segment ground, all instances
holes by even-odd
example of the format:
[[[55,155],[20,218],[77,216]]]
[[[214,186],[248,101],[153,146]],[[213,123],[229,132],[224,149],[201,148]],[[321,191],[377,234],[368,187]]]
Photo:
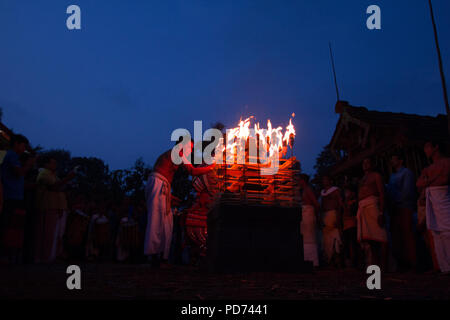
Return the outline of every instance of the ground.
[[[160,299],[184,299],[197,300],[220,299],[384,299],[450,299],[450,276],[431,274],[406,273],[402,274],[396,273],[382,274],[381,290],[368,290],[366,286],[367,275],[363,272],[350,269],[338,270],[318,270],[313,273],[299,274],[258,273],[242,274],[207,274],[194,267],[186,266],[175,266],[169,269],[154,270],[148,265],[133,265],[101,263],[80,264],[82,275],[82,290],[68,290],[66,286],[67,275],[66,270],[68,264],[41,265],[0,266],[0,298],[23,299]]]

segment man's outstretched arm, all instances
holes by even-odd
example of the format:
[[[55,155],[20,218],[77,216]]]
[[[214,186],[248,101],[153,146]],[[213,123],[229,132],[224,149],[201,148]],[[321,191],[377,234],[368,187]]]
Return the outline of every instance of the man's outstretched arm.
[[[204,167],[195,167],[191,164],[189,163],[185,163],[184,166],[187,170],[190,175],[195,176],[199,176],[207,173],[213,169],[215,165],[216,164],[212,164]]]

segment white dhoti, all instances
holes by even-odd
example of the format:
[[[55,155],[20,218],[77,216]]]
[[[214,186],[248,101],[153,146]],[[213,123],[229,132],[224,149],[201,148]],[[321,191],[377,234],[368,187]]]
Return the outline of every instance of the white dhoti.
[[[436,186],[426,188],[426,218],[427,228],[431,230],[433,235],[436,256],[441,272],[450,272],[450,186]]]
[[[67,219],[67,211],[63,211],[62,215],[59,220],[57,228],[55,234],[55,240],[54,244],[52,248],[52,256],[53,258],[60,257],[63,253],[63,248],[64,250],[63,244],[63,240],[65,232]]]
[[[91,219],[89,224],[88,231],[86,246],[86,257],[95,257],[99,256],[100,252],[99,244],[97,240],[98,240],[99,235],[95,233],[99,230],[96,230],[96,225],[99,224],[103,225],[107,228],[109,228],[109,221],[105,216],[101,216],[97,214],[94,214]]]
[[[314,211],[314,207],[310,205],[303,205],[302,208],[301,233],[303,238],[304,258],[305,261],[312,261],[314,266],[319,266],[318,252],[316,230],[316,217]]]
[[[127,217],[123,217],[122,219],[121,217],[120,223],[118,229],[117,237],[115,242],[117,250],[116,253],[116,257],[118,261],[125,261],[130,255],[131,254],[130,249],[132,249],[129,243],[123,243],[125,242],[123,238],[130,238],[130,234],[124,235],[124,233],[126,233],[125,229],[128,225],[132,225],[136,223],[135,222]]]
[[[163,258],[168,259],[171,244],[173,227],[173,218],[170,201],[171,189],[170,183],[167,180],[163,175],[157,173],[153,173],[149,176],[146,188],[146,195],[148,218],[146,229],[144,248],[144,254],[147,255],[158,254],[163,253]]]
[[[124,224],[128,222],[128,218],[124,217],[125,218],[122,218],[120,223],[117,238],[115,243],[117,248],[116,255],[116,259],[119,261],[124,261],[129,257],[130,253],[128,249],[123,244],[120,237],[122,232],[123,232],[123,228],[122,224]]]
[[[371,196],[359,201],[359,206],[357,214],[357,237],[359,242],[368,241],[387,242],[387,232],[385,228],[379,225],[379,217],[383,214],[379,207],[379,197]]]
[[[323,233],[323,245],[325,256],[328,262],[330,262],[335,253],[340,253],[342,244],[341,236],[338,227],[337,214],[336,210],[325,211],[323,219],[324,227],[322,231]]]
[[[36,245],[36,252],[35,262],[40,263],[44,263],[53,262],[60,255],[62,246],[62,241],[65,225],[65,212],[60,210],[49,210],[38,215],[38,221],[36,227],[36,237],[35,241]]]

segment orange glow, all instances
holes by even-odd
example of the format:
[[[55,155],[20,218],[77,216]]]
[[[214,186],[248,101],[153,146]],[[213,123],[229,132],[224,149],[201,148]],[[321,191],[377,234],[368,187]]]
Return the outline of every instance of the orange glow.
[[[236,159],[240,163],[244,163],[246,154],[246,147],[250,137],[252,139],[256,142],[258,136],[260,148],[265,146],[269,157],[270,158],[283,151],[283,147],[292,146],[294,138],[296,134],[292,119],[289,120],[289,124],[283,132],[283,127],[279,126],[274,128],[270,120],[267,120],[267,128],[261,128],[259,122],[251,126],[251,120],[254,116],[252,116],[244,120],[240,119],[238,126],[227,130],[226,140],[221,150],[222,152],[226,150],[227,163],[234,163]],[[256,158],[257,153],[253,154]],[[291,116],[295,116],[294,112]]]

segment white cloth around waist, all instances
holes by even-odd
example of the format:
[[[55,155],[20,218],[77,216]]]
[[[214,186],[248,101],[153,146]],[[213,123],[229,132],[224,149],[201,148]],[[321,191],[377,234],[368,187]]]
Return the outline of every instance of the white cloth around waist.
[[[426,218],[427,228],[434,231],[450,231],[450,186],[432,186],[425,189],[426,203]]]
[[[359,208],[364,208],[370,206],[376,205],[379,206],[379,197],[375,196],[370,196],[361,200],[359,200],[358,204]]]

